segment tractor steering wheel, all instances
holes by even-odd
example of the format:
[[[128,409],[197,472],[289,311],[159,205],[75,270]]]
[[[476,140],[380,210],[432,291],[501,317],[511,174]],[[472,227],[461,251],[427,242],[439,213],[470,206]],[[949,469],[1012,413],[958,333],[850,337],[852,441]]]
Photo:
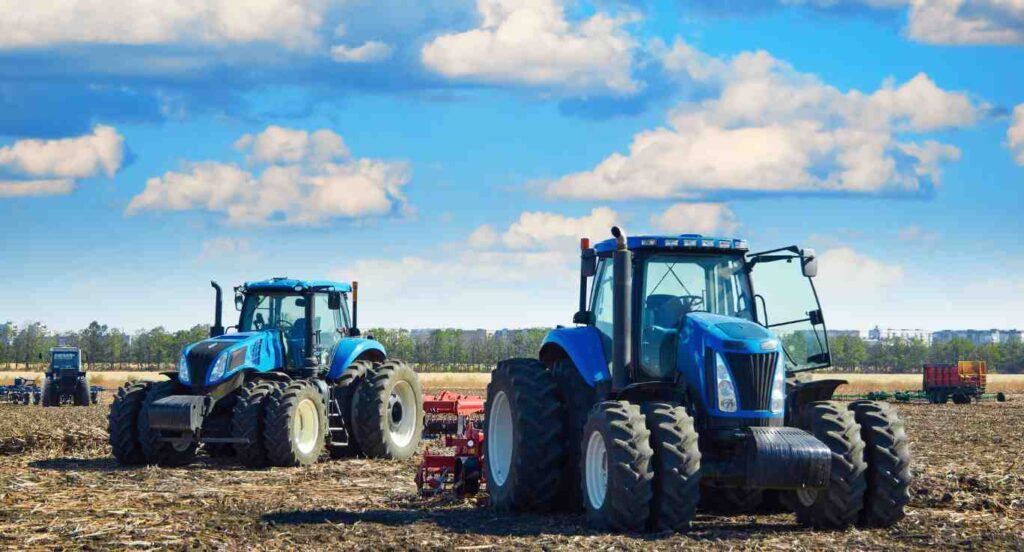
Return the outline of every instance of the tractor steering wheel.
[[[690,295],[683,295],[678,297],[680,301],[681,301],[686,312],[694,312],[698,307],[702,307],[704,303],[704,300],[702,296]]]

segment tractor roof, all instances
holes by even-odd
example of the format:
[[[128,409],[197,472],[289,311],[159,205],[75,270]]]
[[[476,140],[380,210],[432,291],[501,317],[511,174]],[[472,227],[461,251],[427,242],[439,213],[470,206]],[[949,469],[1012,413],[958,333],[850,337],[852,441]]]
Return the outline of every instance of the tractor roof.
[[[748,249],[747,241],[740,239],[706,236],[698,234],[681,234],[679,235],[651,235],[631,236],[627,238],[627,245],[629,249],[634,250],[699,251],[711,251],[722,252],[727,251],[744,252]],[[612,238],[597,243],[594,247],[598,254],[610,253],[616,249],[616,240]]]
[[[325,291],[336,291],[346,293],[352,292],[351,284],[344,282],[340,282],[324,280],[305,280],[282,277],[277,277],[265,280],[245,282],[243,286],[246,290],[253,291],[296,291],[297,287],[303,289],[315,288]]]

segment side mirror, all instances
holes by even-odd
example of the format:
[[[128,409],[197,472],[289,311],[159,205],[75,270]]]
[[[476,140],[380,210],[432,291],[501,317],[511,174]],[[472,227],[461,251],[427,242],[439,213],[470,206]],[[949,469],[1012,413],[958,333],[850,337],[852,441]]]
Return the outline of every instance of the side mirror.
[[[244,302],[244,298],[243,294],[236,292],[234,299],[234,302],[236,310],[241,311]]]
[[[812,278],[816,276],[818,271],[818,265],[815,250],[811,249],[803,249],[801,252],[801,259],[803,275],[808,278]]]
[[[592,326],[596,323],[596,318],[595,314],[591,311],[580,311],[575,313],[573,319],[573,323],[576,324]]]
[[[337,310],[341,309],[342,300],[340,292],[330,292],[328,295],[328,308],[331,310]]]
[[[596,274],[597,268],[597,257],[595,249],[587,249],[582,252],[581,265],[581,273],[583,277],[592,277]]]

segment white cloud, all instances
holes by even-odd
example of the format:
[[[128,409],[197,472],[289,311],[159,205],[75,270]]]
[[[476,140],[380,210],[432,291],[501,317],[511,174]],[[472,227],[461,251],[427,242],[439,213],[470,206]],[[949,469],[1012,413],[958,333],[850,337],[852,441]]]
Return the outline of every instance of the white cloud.
[[[104,174],[109,177],[114,175],[119,169],[123,160],[123,138],[114,128],[100,125],[96,127],[91,135],[53,140],[42,140],[32,139],[20,140],[9,146],[0,148],[0,170],[6,170],[30,177],[43,177],[48,176],[70,178],[84,178]]]
[[[501,236],[501,243],[512,249],[532,249],[548,247],[554,244],[573,244],[583,237],[606,236],[613,225],[620,224],[619,215],[611,209],[606,207],[594,208],[588,215],[575,218],[549,212],[524,212]]]
[[[906,31],[909,37],[917,41],[934,44],[962,45],[971,44],[994,44],[999,45],[1024,44],[1024,0],[911,0]]]
[[[772,191],[874,193],[886,191],[917,192],[926,185],[926,178],[938,184],[941,162],[958,159],[959,149],[932,141],[920,143],[904,135],[973,125],[983,108],[973,103],[964,93],[944,91],[923,73],[900,85],[888,81],[870,95],[855,90],[843,92],[811,75],[799,72],[764,51],[742,53],[727,61],[705,56],[680,41],[664,54],[669,63],[692,78],[718,86],[717,98],[679,104],[669,116],[668,125],[636,134],[626,154],[614,153],[588,171],[568,175],[547,184],[548,196],[599,199],[649,198],[694,198],[711,191]]]
[[[732,235],[740,227],[735,215],[728,205],[720,203],[679,203],[671,206],[663,212],[651,216],[651,223],[656,229],[670,234],[693,233],[712,235],[716,234],[725,235]]]
[[[27,48],[58,44],[99,43],[140,45],[197,42],[211,44],[271,42],[290,48],[309,48],[318,45],[317,29],[321,26],[326,2],[322,0],[133,0],[129,2],[118,0],[67,0],[59,2],[43,1],[19,2],[0,10],[0,48]]]
[[[75,184],[73,180],[65,179],[55,179],[53,180],[26,180],[20,181],[4,180],[0,180],[0,198],[59,195],[66,195],[74,190]]]
[[[18,140],[8,146],[0,147],[0,197],[63,195],[74,190],[77,179],[101,176],[112,177],[121,167],[124,156],[124,138],[114,128],[100,125],[94,128],[92,134],[78,137],[48,140],[30,139]]]
[[[939,234],[935,231],[922,228],[916,225],[911,225],[900,230],[898,234],[900,240],[914,242],[933,242],[939,238]]]
[[[1012,122],[1008,132],[1008,143],[1015,160],[1017,164],[1024,165],[1024,104],[1019,104],[1014,108]]]
[[[360,45],[353,47],[342,45],[337,45],[331,48],[331,55],[333,60],[340,63],[367,63],[383,61],[388,58],[393,54],[394,48],[386,43],[378,41],[367,41]]]
[[[493,226],[486,224],[480,226],[473,231],[467,240],[467,244],[471,247],[479,249],[490,247],[498,242],[499,237]]]
[[[423,64],[447,77],[493,83],[528,85],[575,93],[595,92],[632,93],[640,88],[631,75],[633,56],[637,43],[622,27],[634,18],[628,17],[618,18],[599,12],[582,21],[570,23],[560,0],[477,0],[477,8],[481,17],[480,26],[472,30],[439,36],[424,46],[421,53]]]
[[[410,171],[406,163],[351,157],[340,135],[327,130],[312,132],[269,126],[262,134],[244,136],[234,144],[243,152],[249,152],[249,162],[264,165],[259,175],[234,164],[208,161],[187,163],[184,171],[172,171],[147,180],[145,189],[130,202],[125,212],[132,214],[142,210],[175,210],[202,209],[226,214],[228,223],[239,225],[277,224],[314,225],[336,218],[360,218],[385,215],[406,205],[401,189],[410,180]]]
[[[889,314],[898,308],[898,302],[901,298],[905,276],[904,270],[901,266],[875,259],[846,246],[840,246],[818,254],[819,272],[814,282],[830,328],[868,328],[877,323],[884,323]]]

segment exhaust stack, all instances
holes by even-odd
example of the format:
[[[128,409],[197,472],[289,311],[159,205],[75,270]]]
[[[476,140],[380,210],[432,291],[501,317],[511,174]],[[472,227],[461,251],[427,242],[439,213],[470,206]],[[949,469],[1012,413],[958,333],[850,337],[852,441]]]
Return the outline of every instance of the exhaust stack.
[[[628,249],[626,237],[617,225],[610,230],[617,241],[616,248],[613,254],[613,349],[611,375],[613,390],[619,390],[625,387],[628,383],[627,371],[631,364],[632,326],[631,322],[632,304],[632,252]]]
[[[222,290],[220,285],[216,281],[211,281],[211,285],[215,290],[216,295],[215,302],[215,312],[214,323],[210,330],[210,337],[216,337],[220,336],[225,333],[225,329],[222,323]]]

